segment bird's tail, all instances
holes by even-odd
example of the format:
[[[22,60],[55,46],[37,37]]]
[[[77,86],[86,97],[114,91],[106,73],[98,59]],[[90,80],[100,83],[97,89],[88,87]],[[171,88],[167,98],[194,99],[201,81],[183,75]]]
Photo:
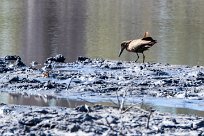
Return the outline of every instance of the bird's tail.
[[[143,38],[150,37],[149,34],[149,32],[145,32]]]

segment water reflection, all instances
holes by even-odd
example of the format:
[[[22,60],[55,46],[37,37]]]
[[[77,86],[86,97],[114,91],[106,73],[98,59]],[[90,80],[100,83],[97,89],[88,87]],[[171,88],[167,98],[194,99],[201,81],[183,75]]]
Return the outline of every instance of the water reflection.
[[[59,0],[61,1],[51,0],[41,2],[34,0],[30,0],[32,1],[27,1],[27,16],[25,16],[26,24],[27,28],[25,30],[25,37],[26,41],[23,49],[26,54],[25,55],[26,61],[36,58],[38,60],[44,59],[49,56],[53,56],[59,53],[63,54],[67,57],[69,61],[74,61],[76,56],[85,55],[84,44],[86,43],[84,35],[85,35],[85,24],[86,2],[82,0],[75,1]]]
[[[89,102],[85,100],[79,99],[81,100],[75,99],[57,98],[53,96],[45,96],[29,95],[25,95],[13,93],[0,93],[0,103],[10,104],[21,105],[40,106],[44,106],[42,107],[49,106],[57,106],[70,108],[74,108],[80,105],[84,105],[85,104],[90,105],[99,104],[111,106],[117,106],[111,101],[103,101]],[[196,115],[204,117],[204,111],[200,110],[195,110],[187,108],[184,106],[183,108],[173,107],[163,106],[153,103],[143,103],[139,105],[136,105],[142,108],[147,110],[151,107],[161,112],[166,112],[174,114],[183,114]],[[168,102],[164,102],[162,103],[166,103]]]
[[[0,103],[12,104],[21,105],[39,106],[44,106],[42,107],[51,106],[57,106],[71,108],[75,108],[77,106],[82,105],[87,103],[83,101],[79,101],[70,99],[57,99],[56,97],[50,96],[44,96],[30,95],[26,95],[11,93],[12,94],[6,93],[1,93],[0,96]]]
[[[119,48],[121,41],[141,37],[144,31],[149,31],[152,35],[159,43],[152,48],[149,52],[146,52],[146,61],[176,64],[204,65],[204,54],[202,53],[204,49],[203,43],[204,35],[204,18],[202,14],[204,11],[203,7],[204,5],[204,0],[198,0],[194,1],[190,0],[181,1],[175,0],[168,1],[160,0],[149,1],[149,0],[94,0],[46,0],[42,1],[36,0],[18,0],[6,1],[2,0],[0,7],[0,50],[1,56],[11,54],[15,54],[20,55],[27,64],[34,60],[41,62],[46,58],[61,53],[67,58],[67,61],[74,61],[79,56],[100,57],[110,59],[117,59]],[[135,60],[135,54],[130,54],[126,52],[120,59],[127,60]]]

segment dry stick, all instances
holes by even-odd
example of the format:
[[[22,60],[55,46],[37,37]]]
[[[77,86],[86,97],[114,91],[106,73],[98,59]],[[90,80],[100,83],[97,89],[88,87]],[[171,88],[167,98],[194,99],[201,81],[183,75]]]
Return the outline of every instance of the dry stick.
[[[119,107],[121,102],[120,101],[118,94],[119,87],[116,91],[116,95],[118,103],[117,107],[118,106],[119,109],[121,107]]]
[[[118,103],[115,103],[115,102],[111,100],[111,102],[117,106],[118,106],[119,110],[121,110],[121,112],[124,106],[125,99],[126,93],[126,91],[124,92],[122,101],[120,101],[118,93],[119,88],[118,90],[117,88],[116,93]],[[129,107],[122,112],[120,113],[123,114],[129,110],[130,109],[134,107],[135,108],[143,112],[148,113],[150,113],[148,111],[141,108],[135,105],[133,105]],[[143,101],[142,99],[142,103],[143,105]]]
[[[118,107],[118,104],[111,99],[108,100],[117,107]]]
[[[105,119],[108,126],[112,131],[117,132],[117,131],[113,129],[113,128],[107,119],[106,117]]]
[[[125,136],[123,133],[123,128],[125,128],[123,124],[121,122],[121,127],[119,129],[119,133],[118,131],[119,135],[124,136]]]
[[[122,118],[124,118],[124,116],[122,114],[120,117],[120,122],[121,124],[119,129],[118,127],[119,131],[118,129],[119,134],[117,135],[125,136],[124,132],[123,134],[123,129],[127,129],[126,128],[123,121],[122,122]]]
[[[124,106],[124,102],[125,100],[126,99],[122,98],[119,110],[122,111]]]
[[[122,112],[122,114],[123,114],[129,110],[129,109],[134,108],[135,108],[145,113],[150,113],[148,111],[141,108],[135,105],[133,105],[129,107]]]
[[[125,91],[123,94],[123,98],[120,105],[120,111],[122,111],[124,107],[125,102],[126,90]]]
[[[143,112],[148,113],[150,113],[148,111],[141,108],[137,106],[134,106],[135,108]]]
[[[147,119],[148,119],[147,122],[146,128],[149,129],[149,125],[150,119],[151,116],[154,111],[151,109],[150,108],[150,113]]]
[[[137,104],[134,104],[132,105],[123,111],[122,114],[126,112],[130,109],[134,107],[135,108],[145,113],[150,113],[146,110],[141,108],[142,106],[140,107],[138,106],[135,105]],[[142,105],[143,105],[143,98],[142,100]]]
[[[121,104],[120,110],[122,111],[124,107],[125,102],[125,98],[127,91],[125,91],[123,95],[123,98]],[[134,105],[132,105],[128,107],[122,112],[120,113],[123,114],[129,110],[130,109],[136,106]],[[140,108],[140,110],[141,110],[141,109]]]
[[[127,93],[126,89],[125,92],[123,94],[123,98],[120,102],[118,94],[118,89],[116,92],[118,103],[119,110],[122,111],[124,107],[126,94]],[[120,113],[122,114],[126,112],[133,107],[135,106],[133,105],[129,107],[122,112]],[[113,103],[115,104],[114,101]],[[120,106],[120,107],[119,108],[119,106]]]
[[[67,90],[68,90],[72,81],[73,77],[71,77],[69,84],[67,86]]]
[[[135,108],[143,112],[148,113],[150,113],[146,110],[142,109],[142,108],[135,105],[132,105],[130,106],[124,110],[121,114],[123,114],[129,110],[134,107]],[[125,98],[127,92],[125,91],[124,95],[123,93],[123,98]],[[142,106],[143,104],[143,98],[142,100]],[[124,102],[123,105],[124,107]]]
[[[189,97],[188,96],[187,92],[187,88],[185,88],[185,98]]]
[[[116,106],[117,106],[118,110],[120,107],[120,102],[121,104],[118,93],[119,87],[116,91],[116,95],[117,101],[119,103],[117,103],[110,99],[111,102]]]
[[[130,109],[134,107],[134,105],[133,105],[131,106],[130,106],[124,110],[121,114],[124,114],[125,113]]]

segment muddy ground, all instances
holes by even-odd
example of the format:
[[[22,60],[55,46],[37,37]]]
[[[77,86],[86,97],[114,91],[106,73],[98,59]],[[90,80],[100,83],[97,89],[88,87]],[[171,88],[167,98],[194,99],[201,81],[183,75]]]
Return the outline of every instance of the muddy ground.
[[[57,106],[47,107],[15,105],[2,103],[0,107],[0,128],[1,135],[84,135],[159,135],[163,134],[170,135],[204,135],[204,67],[200,66],[184,66],[154,63],[139,63],[98,59],[92,59],[84,57],[79,57],[77,61],[72,63],[65,63],[65,58],[61,55],[46,59],[45,64],[38,65],[33,62],[33,66],[26,66],[18,56],[7,56],[0,59],[0,92],[17,93],[23,95],[53,96],[57,98],[67,98],[75,99],[79,98],[92,103],[91,106],[83,105],[75,108],[55,107]],[[150,101],[155,100],[162,106],[166,105],[170,107],[176,107],[175,102],[180,101],[184,101],[187,108],[199,111],[200,114],[182,114],[162,113],[153,107],[143,108],[137,104],[141,104],[145,101]],[[107,101],[115,106],[94,105],[94,102]],[[186,108],[181,106],[180,108]]]

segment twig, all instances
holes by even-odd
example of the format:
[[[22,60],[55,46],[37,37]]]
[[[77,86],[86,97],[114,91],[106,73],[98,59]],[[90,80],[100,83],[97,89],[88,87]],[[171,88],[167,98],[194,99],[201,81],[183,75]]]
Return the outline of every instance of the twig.
[[[116,132],[117,131],[113,129],[113,128],[107,119],[107,116],[105,119],[108,126],[112,131]]]
[[[116,91],[116,95],[118,103],[118,109],[120,105],[121,104],[118,93],[119,87]]]
[[[113,104],[118,107],[118,104],[111,99],[108,100],[112,102],[112,104]]]
[[[123,98],[120,104],[120,110],[121,112],[124,108],[125,101],[126,93],[126,89],[125,92],[123,94]]]
[[[131,106],[130,106],[124,110],[121,114],[124,114],[125,113],[130,109],[134,107],[134,105],[133,105]]]
[[[146,128],[149,129],[149,125],[150,119],[151,116],[154,111],[151,107],[149,113],[150,111],[150,113],[147,119],[147,123]]]
[[[71,77],[69,84],[67,86],[67,90],[68,90],[72,81],[73,77]]]
[[[187,88],[185,88],[185,98],[187,98],[188,97]]]

